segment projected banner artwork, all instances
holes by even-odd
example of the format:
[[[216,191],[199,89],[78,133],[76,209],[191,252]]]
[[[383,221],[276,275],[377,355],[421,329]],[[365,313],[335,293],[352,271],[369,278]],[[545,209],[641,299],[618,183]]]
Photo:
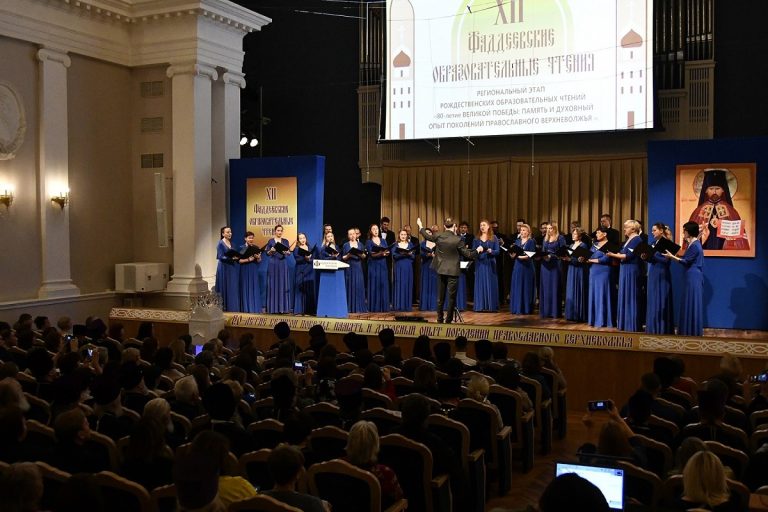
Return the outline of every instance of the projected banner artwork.
[[[297,177],[274,177],[272,178],[247,178],[246,209],[246,230],[254,233],[255,243],[260,246],[266,244],[273,234],[273,228],[280,223],[284,229],[282,237],[292,242],[296,239],[298,222],[297,213],[298,208],[297,193]]]
[[[387,71],[385,139],[414,139],[531,133],[576,132],[653,128],[652,89],[652,0],[387,0],[388,67]]]

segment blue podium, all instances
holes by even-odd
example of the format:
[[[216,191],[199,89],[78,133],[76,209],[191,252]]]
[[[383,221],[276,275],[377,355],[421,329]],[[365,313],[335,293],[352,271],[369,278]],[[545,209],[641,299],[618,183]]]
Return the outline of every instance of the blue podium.
[[[350,267],[346,263],[336,260],[313,260],[313,268],[320,274],[318,295],[317,316],[319,317],[348,318],[348,310],[344,269]]]

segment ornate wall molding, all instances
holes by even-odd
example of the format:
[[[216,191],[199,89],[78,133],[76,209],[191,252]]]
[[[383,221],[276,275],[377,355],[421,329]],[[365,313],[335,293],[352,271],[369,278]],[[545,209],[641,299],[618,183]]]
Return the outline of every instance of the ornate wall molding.
[[[160,321],[178,323],[188,323],[190,319],[190,311],[182,311],[157,309],[111,308],[109,317],[111,319],[150,321]]]
[[[17,152],[23,144],[26,131],[26,115],[21,94],[8,82],[0,81],[0,160],[9,160],[14,158]]]
[[[214,67],[210,65],[194,61],[192,62],[171,64],[165,72],[169,79],[179,75],[191,75],[207,77],[213,81],[218,80],[218,73]]]

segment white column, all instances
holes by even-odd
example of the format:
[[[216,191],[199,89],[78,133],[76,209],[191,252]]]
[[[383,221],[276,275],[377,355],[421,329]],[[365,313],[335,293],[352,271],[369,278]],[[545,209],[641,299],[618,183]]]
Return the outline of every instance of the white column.
[[[232,222],[229,213],[228,195],[229,183],[229,159],[240,157],[240,90],[245,87],[244,74],[237,71],[228,71],[224,70],[221,74],[221,79],[213,84],[213,121],[212,125],[213,158],[212,177],[214,181],[212,185],[212,223],[214,228],[223,226]],[[241,243],[241,233],[234,233],[233,239],[237,244]]]
[[[174,219],[173,225],[174,265],[172,278],[167,287],[169,293],[192,294],[206,292],[215,275],[216,261],[215,249],[218,238],[218,228],[211,225],[211,171],[212,165],[211,142],[211,82],[218,79],[217,71],[211,66],[196,61],[170,65],[166,73],[172,82],[172,125],[173,197]]]
[[[80,291],[71,280],[70,255],[69,205],[62,208],[52,202],[50,197],[64,193],[69,193],[68,170],[68,121],[67,98],[67,69],[71,64],[71,60],[65,52],[49,48],[42,48],[36,53],[39,61],[39,170],[38,180],[41,233],[42,281],[38,293],[39,298],[65,297],[79,295]],[[73,201],[86,200],[74,190]]]

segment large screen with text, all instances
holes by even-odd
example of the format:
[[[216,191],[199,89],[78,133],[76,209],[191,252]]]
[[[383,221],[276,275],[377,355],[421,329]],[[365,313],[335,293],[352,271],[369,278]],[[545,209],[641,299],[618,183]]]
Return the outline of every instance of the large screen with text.
[[[652,0],[387,0],[387,80],[385,84],[385,109],[384,138],[393,140],[516,134],[645,129],[653,127],[652,58]]]

